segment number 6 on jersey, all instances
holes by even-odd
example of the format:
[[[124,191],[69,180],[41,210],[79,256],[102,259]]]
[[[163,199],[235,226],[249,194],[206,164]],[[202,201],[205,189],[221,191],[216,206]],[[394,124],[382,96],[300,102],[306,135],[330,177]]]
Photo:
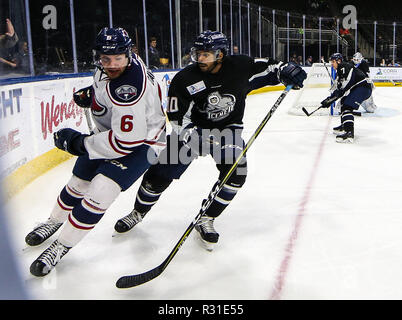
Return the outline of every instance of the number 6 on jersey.
[[[126,115],[121,118],[121,124],[120,128],[122,132],[131,132],[133,129],[133,116],[131,115]]]

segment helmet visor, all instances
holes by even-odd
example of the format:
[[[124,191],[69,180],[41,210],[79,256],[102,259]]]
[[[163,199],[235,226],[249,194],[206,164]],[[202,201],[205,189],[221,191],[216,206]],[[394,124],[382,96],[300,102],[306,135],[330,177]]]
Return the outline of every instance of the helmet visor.
[[[214,62],[218,59],[220,51],[222,50],[198,50],[194,47],[192,47],[190,52],[191,60],[196,63],[209,63]]]

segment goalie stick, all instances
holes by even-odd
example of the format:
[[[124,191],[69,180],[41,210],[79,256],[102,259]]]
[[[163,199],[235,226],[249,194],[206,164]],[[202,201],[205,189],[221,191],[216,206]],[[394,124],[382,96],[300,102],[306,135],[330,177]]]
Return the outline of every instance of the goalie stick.
[[[265,126],[268,121],[279,106],[287,94],[292,89],[292,85],[288,85],[276,101],[247,143],[241,154],[238,157],[226,175],[222,180],[210,194],[207,200],[202,206],[199,212],[186,230],[173,249],[162,263],[156,267],[146,272],[134,275],[121,276],[116,283],[116,288],[129,288],[143,284],[155,278],[161,274],[169,264],[202,216],[206,211],[232,174],[252,144]]]

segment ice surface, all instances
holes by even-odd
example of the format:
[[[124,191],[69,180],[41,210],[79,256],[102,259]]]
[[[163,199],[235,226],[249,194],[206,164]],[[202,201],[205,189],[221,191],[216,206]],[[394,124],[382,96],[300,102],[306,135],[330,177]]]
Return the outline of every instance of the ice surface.
[[[29,265],[51,242],[51,238],[42,246],[24,251],[24,237],[38,222],[46,220],[61,189],[70,177],[74,160],[69,160],[37,179],[11,200],[6,207],[15,250],[27,290],[33,299],[269,299],[402,299],[402,145],[402,88],[382,87],[374,90],[374,99],[379,108],[376,114],[355,117],[355,144],[337,144],[331,129],[340,123],[339,117],[301,117],[289,115],[287,111],[295,97],[295,92],[290,92],[248,152],[249,173],[246,183],[228,208],[216,221],[215,226],[221,236],[219,243],[213,252],[207,252],[199,245],[193,232],[163,274],[154,280],[136,288],[122,290],[115,287],[116,280],[123,275],[144,272],[161,263],[166,257],[197,213],[202,201],[216,180],[218,174],[212,158],[201,158],[195,161],[181,179],[170,186],[146,218],[127,235],[112,237],[114,221],[130,212],[140,180],[114,202],[98,225],[74,248],[62,259],[57,268],[44,278],[35,278],[29,274]],[[247,97],[244,137],[247,141],[281,92],[271,92]]]

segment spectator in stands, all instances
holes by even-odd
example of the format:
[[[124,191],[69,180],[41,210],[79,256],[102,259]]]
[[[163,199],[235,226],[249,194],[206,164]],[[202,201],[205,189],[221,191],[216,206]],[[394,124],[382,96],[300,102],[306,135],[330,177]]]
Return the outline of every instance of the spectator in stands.
[[[138,49],[136,45],[133,45],[131,50],[133,54],[134,53],[138,55],[139,55]]]
[[[390,67],[398,67],[401,65],[393,60],[391,60],[391,62],[387,65]]]
[[[298,56],[297,58],[297,62],[299,65],[303,65],[303,60],[301,56]]]
[[[12,23],[10,19],[6,19],[6,33],[4,34],[0,34],[0,49],[9,49],[13,47],[17,44],[18,40],[18,37],[15,31]]]
[[[192,64],[192,59],[191,61],[190,53],[188,52],[182,57],[181,64],[182,62],[182,67],[186,67],[187,65]]]
[[[15,68],[16,66],[12,59],[12,50],[16,45],[18,41],[18,37],[15,31],[12,23],[10,19],[6,19],[6,34],[0,34],[0,71],[8,71]]]
[[[151,37],[150,39],[149,46],[149,68],[152,69],[158,69],[160,65],[160,59],[159,52],[156,48],[157,44],[157,40],[155,37]]]
[[[14,61],[8,59],[7,57],[6,59],[1,57],[0,58],[0,63],[4,65],[2,66],[5,66],[5,69],[4,67],[0,69],[1,70],[9,70],[11,68],[16,68],[16,66],[15,62],[12,62]]]
[[[13,61],[16,65],[15,67],[17,72],[18,71],[26,74],[30,72],[29,62],[28,43],[25,41],[21,42],[19,42],[19,48],[18,52],[14,55]]]
[[[238,46],[234,45],[233,48],[233,55],[239,55],[240,54]]]
[[[313,62],[313,60],[312,56],[309,56],[305,62],[305,65],[308,66],[312,66]]]
[[[380,65],[381,67],[385,67],[386,66],[386,62],[385,59],[382,59]]]

